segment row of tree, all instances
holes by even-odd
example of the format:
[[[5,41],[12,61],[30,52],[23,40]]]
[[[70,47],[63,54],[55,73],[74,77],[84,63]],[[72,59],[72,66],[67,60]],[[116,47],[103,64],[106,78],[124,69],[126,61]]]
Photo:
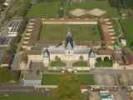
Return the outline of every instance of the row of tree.
[[[133,8],[133,0],[109,0],[109,1],[111,5],[112,6],[120,9],[122,8],[126,9],[124,8]]]

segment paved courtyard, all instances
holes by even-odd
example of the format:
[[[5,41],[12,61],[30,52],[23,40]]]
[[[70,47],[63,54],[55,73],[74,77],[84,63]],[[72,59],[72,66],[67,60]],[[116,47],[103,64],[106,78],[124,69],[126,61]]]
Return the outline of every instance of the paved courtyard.
[[[131,70],[124,70],[126,71],[118,70],[107,70],[97,69],[89,72],[92,73],[93,73],[97,84],[100,85],[110,85],[108,86],[113,85],[120,85],[118,84],[125,85],[132,85],[133,83],[133,74]]]
[[[114,85],[115,83],[113,76],[106,74],[96,74],[95,76],[95,80],[97,80],[97,84],[102,85]]]

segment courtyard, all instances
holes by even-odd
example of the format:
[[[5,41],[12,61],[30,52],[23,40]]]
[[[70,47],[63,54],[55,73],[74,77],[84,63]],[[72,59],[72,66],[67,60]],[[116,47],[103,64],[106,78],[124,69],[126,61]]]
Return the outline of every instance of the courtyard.
[[[98,41],[96,42],[100,41],[100,33],[98,29],[98,26],[96,25],[66,25],[64,24],[60,25],[56,25],[50,24],[52,25],[43,25],[40,35],[40,41],[44,41],[46,43],[61,43],[65,38],[68,31],[69,31],[73,34],[75,42],[80,44],[84,43],[82,44],[86,44],[90,42],[91,41]]]

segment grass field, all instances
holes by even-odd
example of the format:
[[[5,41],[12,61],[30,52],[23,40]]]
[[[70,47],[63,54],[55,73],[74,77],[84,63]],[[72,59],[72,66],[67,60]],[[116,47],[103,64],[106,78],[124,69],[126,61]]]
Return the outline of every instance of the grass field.
[[[54,100],[52,96],[42,96],[33,94],[29,94],[15,93],[17,94],[13,94],[5,95],[6,94],[2,95],[1,93],[0,97],[0,100]],[[81,100],[87,100],[85,98],[88,96],[84,94],[82,94],[83,99]]]
[[[49,17],[57,17],[58,15],[58,11],[60,2],[56,2],[58,1],[54,2],[50,2],[44,3],[40,3],[33,5],[29,11],[29,14],[28,12],[27,17],[44,17],[42,16]]]
[[[80,3],[74,3],[70,5],[67,5],[69,6],[65,8],[70,9],[66,11],[70,11],[72,9],[79,8],[86,9],[90,10],[95,8],[99,8],[106,11],[108,13],[106,14],[112,17],[118,17],[119,16],[118,13],[115,8],[111,7],[108,1],[109,0],[89,0],[91,1],[88,0],[88,1]]]
[[[0,95],[0,100],[53,100],[49,97],[43,96],[38,96],[25,94],[13,94],[6,96],[4,95]]]
[[[128,44],[129,47],[133,48],[133,19],[125,19],[127,20],[122,20],[121,22],[124,30],[125,36],[127,40]]]
[[[71,30],[72,33],[74,37],[74,39],[76,42],[77,43],[85,43],[89,41],[89,42],[92,41],[99,41],[100,39],[100,35],[97,25],[44,25],[40,34],[40,40],[45,42],[52,43],[52,42],[55,43],[59,43],[63,41],[64,40],[65,40],[66,35],[69,29],[70,30]]]
[[[7,68],[0,68],[0,84],[9,83],[12,81],[17,82],[18,80],[19,74],[18,73],[14,73],[12,72]],[[1,99],[0,98],[0,100],[1,100]]]
[[[34,4],[29,11],[27,15],[29,17],[56,17],[58,16],[58,12],[61,7],[65,9],[64,10],[65,16],[68,16],[69,14],[68,12],[73,9],[78,8],[86,9],[90,10],[95,8],[99,8],[104,10],[107,11],[107,15],[114,17],[118,17],[118,14],[115,8],[111,7],[108,1],[109,0],[92,0],[88,1],[90,0],[84,2],[78,3],[63,2],[64,4],[61,3],[61,0],[55,0],[53,1],[46,2],[42,1],[41,3]]]
[[[55,85],[59,84],[61,76],[63,75],[60,74],[45,74],[43,75],[42,84],[49,85]],[[80,84],[85,85],[91,85],[95,84],[95,83],[93,75],[89,74],[77,74],[79,75],[75,75],[75,76],[80,83]]]

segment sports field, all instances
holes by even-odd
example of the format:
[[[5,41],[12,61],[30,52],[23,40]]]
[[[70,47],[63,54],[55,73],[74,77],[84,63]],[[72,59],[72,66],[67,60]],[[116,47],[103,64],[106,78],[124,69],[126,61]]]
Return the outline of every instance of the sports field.
[[[49,85],[55,85],[59,84],[60,80],[62,76],[62,74],[45,74],[43,75],[42,84]],[[81,83],[79,84],[86,85],[94,85],[95,83],[94,76],[90,74],[79,74],[77,75],[75,74],[76,79]]]
[[[29,11],[27,15],[27,17],[48,17],[46,18],[53,17],[57,17],[59,16],[59,12],[60,8],[63,8],[64,14],[64,16],[69,16],[69,11],[74,9],[79,8],[89,10],[96,8],[99,8],[106,11],[108,13],[106,14],[112,17],[117,17],[119,16],[117,10],[115,8],[111,7],[108,1],[109,0],[90,0],[84,1],[80,3],[76,3],[68,2],[69,0],[64,1],[66,0],[64,0],[62,3],[62,0],[57,0],[49,1],[49,2],[46,0],[44,1],[42,1],[33,5]]]
[[[74,39],[76,42],[77,43],[86,43],[92,41],[99,41],[100,39],[100,34],[98,28],[98,26],[96,25],[66,25],[62,24],[64,25],[44,25],[42,28],[40,35],[40,40],[44,42],[45,43],[59,43],[65,40],[66,35],[68,31],[72,31],[71,32],[73,35]]]

